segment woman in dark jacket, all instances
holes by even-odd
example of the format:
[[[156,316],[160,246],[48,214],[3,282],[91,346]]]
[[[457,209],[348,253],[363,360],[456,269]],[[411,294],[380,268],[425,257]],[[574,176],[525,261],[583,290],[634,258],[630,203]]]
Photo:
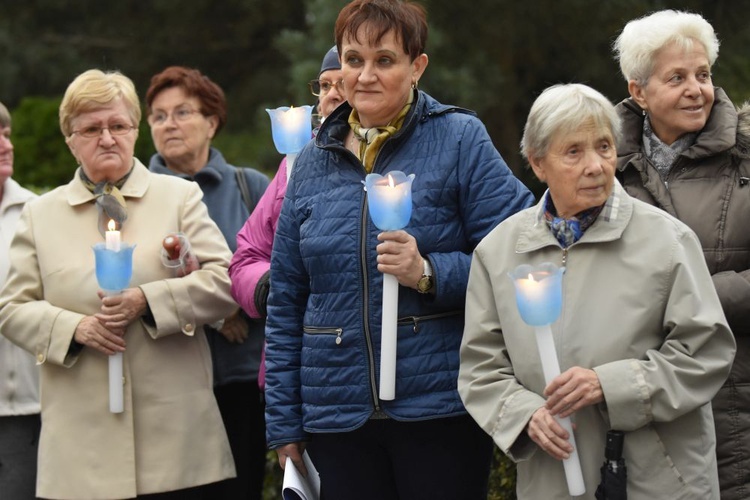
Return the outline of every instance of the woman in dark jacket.
[[[428,30],[423,9],[414,3],[391,0],[355,0],[340,11],[335,28],[347,99],[325,121],[315,139],[298,154],[279,220],[272,255],[266,354],[267,436],[283,468],[288,457],[301,469],[301,453],[309,442],[312,460],[320,473],[322,494],[327,500],[420,498],[443,499],[486,499],[492,442],[467,413],[457,393],[458,353],[463,331],[465,293],[472,250],[498,222],[533,203],[533,196],[513,175],[493,145],[483,125],[470,111],[441,104],[416,87],[428,63],[424,48]],[[380,232],[371,221],[362,182],[368,173],[384,174],[397,170],[414,175],[412,218],[404,230]],[[398,307],[399,317],[395,399],[386,401],[379,398],[383,272],[395,275],[400,285]]]
[[[726,316],[737,342],[737,353],[729,379],[712,402],[717,434],[717,454],[722,500],[750,498],[750,382],[750,229],[750,160],[748,156],[748,111],[738,112],[723,90],[712,84],[711,69],[718,55],[719,43],[711,25],[699,15],[666,10],[629,22],[614,45],[631,97],[617,106],[624,128],[623,140],[618,145],[618,177],[629,194],[661,208],[689,225],[697,234]]]

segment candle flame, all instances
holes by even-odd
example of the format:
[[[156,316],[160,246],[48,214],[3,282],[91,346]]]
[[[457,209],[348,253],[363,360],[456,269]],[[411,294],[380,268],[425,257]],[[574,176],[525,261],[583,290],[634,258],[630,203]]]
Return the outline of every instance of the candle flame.
[[[388,174],[388,183],[391,188],[394,188],[395,186],[393,178],[391,174]]]
[[[112,219],[110,219],[107,226],[109,232],[110,231],[115,231],[116,229],[116,224],[114,220]]]
[[[528,275],[528,279],[531,281],[535,281],[533,276],[530,272]]]

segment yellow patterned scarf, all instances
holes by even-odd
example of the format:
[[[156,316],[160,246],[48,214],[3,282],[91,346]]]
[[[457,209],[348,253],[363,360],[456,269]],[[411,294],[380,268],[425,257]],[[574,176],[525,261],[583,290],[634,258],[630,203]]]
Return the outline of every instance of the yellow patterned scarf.
[[[348,122],[355,136],[359,141],[359,148],[358,157],[362,163],[367,173],[371,173],[373,168],[374,162],[377,155],[382,146],[388,138],[397,132],[402,126],[413,101],[413,92],[410,91],[408,100],[406,104],[395,118],[386,126],[367,128],[361,126],[358,113],[356,109],[352,109],[349,117]]]

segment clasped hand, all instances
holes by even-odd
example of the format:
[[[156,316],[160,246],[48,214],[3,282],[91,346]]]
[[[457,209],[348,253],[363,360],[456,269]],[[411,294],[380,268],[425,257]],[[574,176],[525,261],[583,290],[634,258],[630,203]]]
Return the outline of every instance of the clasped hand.
[[[565,418],[571,415],[581,408],[597,404],[603,401],[603,392],[597,374],[592,370],[579,367],[574,367],[567,370],[552,380],[544,391],[544,395],[547,399],[545,405],[534,412],[527,427],[527,433],[532,440],[551,456],[560,460],[568,458],[573,449],[568,440],[570,436],[553,417]]]
[[[75,342],[95,349],[107,355],[125,351],[126,344],[124,338],[127,326],[141,317],[145,311],[147,302],[141,288],[128,288],[115,295],[106,295],[101,291],[97,292],[101,302],[100,312],[92,316],[87,316],[82,319],[77,326],[74,335]]]

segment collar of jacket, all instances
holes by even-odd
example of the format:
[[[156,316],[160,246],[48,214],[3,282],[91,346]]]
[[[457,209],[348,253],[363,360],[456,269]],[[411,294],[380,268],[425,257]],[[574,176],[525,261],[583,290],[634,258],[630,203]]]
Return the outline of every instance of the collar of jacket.
[[[450,112],[461,112],[476,115],[473,111],[455,106],[442,104],[424,92],[418,90],[412,106],[401,128],[390,140],[396,140],[412,131],[416,123],[425,121],[431,117]],[[334,110],[323,123],[314,139],[315,146],[321,148],[344,148],[343,142],[349,132],[348,118],[353,108],[345,101]]]
[[[715,100],[708,120],[696,139],[695,144],[683,152],[682,156],[694,159],[715,155],[720,152],[733,148],[738,140],[738,135],[743,129],[738,128],[738,114],[733,104],[721,87],[715,87]],[[626,98],[617,105],[617,110],[622,122],[623,135],[617,146],[618,159],[642,154],[642,141],[644,116],[642,108],[631,98]],[[628,166],[629,162],[620,160],[618,170],[623,170]],[[748,123],[746,131],[750,132],[750,116],[748,116]]]
[[[177,176],[190,181],[196,181],[199,185],[220,184],[224,177],[224,170],[227,166],[226,161],[220,151],[210,146],[208,161],[204,167],[193,176],[176,172],[168,168],[164,159],[159,153],[155,153],[151,158],[149,162],[149,170],[155,173]]]
[[[608,206],[602,211],[597,219],[586,231],[580,239],[568,248],[587,243],[595,243],[612,241],[620,238],[633,214],[633,200],[624,190],[615,178],[613,189],[607,201]],[[549,246],[561,247],[559,243],[549,229],[544,218],[544,209],[549,190],[547,190],[535,207],[528,209],[522,213],[524,218],[521,222],[522,229],[517,240],[515,249],[516,253],[528,253]]]
[[[8,177],[3,184],[3,188],[2,201],[0,201],[0,214],[4,213],[9,207],[23,204],[37,196],[34,193],[22,187],[14,180],[10,177]]]
[[[133,171],[121,190],[120,191],[124,197],[141,198],[147,190],[150,183],[149,172],[143,164],[135,157]],[[73,178],[65,188],[67,201],[72,206],[80,205],[91,201],[96,197],[84,185],[79,176],[79,167],[76,171]]]

